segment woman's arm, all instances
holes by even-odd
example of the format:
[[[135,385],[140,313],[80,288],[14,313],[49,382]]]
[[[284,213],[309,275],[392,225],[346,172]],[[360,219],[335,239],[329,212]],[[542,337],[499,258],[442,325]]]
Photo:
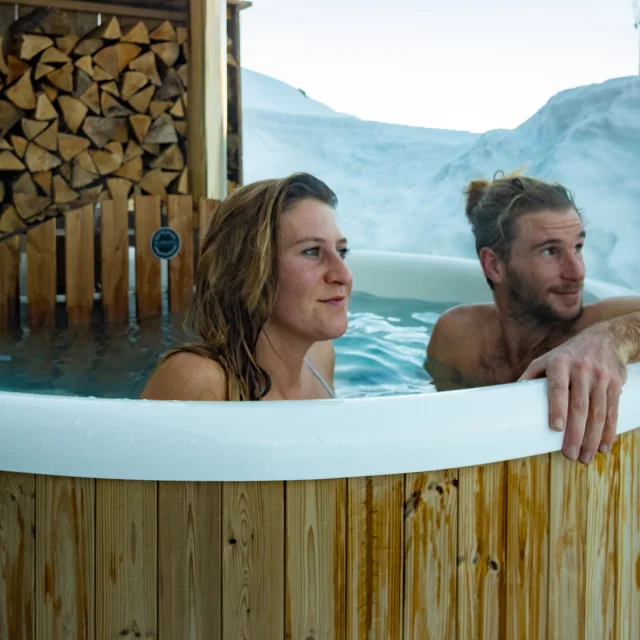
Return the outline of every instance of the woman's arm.
[[[141,394],[140,399],[155,400],[210,401],[226,401],[226,382],[224,372],[218,363],[203,356],[187,352],[178,352],[162,362],[151,376]]]

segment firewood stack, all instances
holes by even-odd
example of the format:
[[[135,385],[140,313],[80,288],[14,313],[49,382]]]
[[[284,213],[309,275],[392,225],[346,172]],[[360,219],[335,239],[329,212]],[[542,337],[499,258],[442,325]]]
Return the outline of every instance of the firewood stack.
[[[187,194],[189,190],[186,162],[188,30],[165,22],[150,31],[142,21],[123,33],[117,19],[113,18],[81,38],[68,32],[64,20],[51,20],[50,9],[38,9],[12,25],[12,36],[4,54],[0,51],[0,233],[21,229],[33,222],[60,213],[61,209],[109,198],[147,194],[164,196],[168,193]]]

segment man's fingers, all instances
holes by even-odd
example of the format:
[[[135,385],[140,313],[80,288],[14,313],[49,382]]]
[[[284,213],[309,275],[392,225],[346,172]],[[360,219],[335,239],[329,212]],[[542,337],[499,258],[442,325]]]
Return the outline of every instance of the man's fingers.
[[[607,416],[607,408],[609,381],[608,377],[604,376],[598,376],[593,378],[591,393],[589,401],[587,424],[580,454],[580,461],[588,465],[593,459],[597,450],[600,445]]]
[[[607,413],[599,449],[603,453],[608,453],[612,448],[616,438],[619,402],[622,388],[617,382],[612,382],[609,386],[607,392]]]
[[[586,428],[589,404],[589,395],[591,384],[590,376],[587,375],[584,369],[574,366],[570,374],[569,407],[568,418],[563,448],[563,452],[566,457],[571,460],[575,460],[578,458],[582,445]]]
[[[563,360],[558,360],[551,369],[547,372],[549,409],[549,421],[551,428],[557,431],[561,431],[567,426],[567,420],[569,397],[569,368],[567,363]]]

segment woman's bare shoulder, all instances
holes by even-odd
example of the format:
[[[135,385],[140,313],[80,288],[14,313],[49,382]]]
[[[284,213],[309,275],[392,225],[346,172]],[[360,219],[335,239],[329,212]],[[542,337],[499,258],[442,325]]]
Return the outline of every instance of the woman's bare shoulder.
[[[226,400],[226,378],[223,368],[215,361],[202,355],[186,351],[180,351],[173,354],[162,362],[150,377],[140,397],[141,399],[154,400],[213,401],[221,401]]]

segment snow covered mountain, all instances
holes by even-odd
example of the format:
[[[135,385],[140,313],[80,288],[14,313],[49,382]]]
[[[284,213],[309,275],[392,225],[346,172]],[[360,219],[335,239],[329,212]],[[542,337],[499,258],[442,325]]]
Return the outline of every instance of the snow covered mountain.
[[[507,172],[528,163],[527,174],[569,186],[587,219],[588,236],[585,251],[588,275],[640,289],[640,77],[634,76],[567,90],[556,95],[531,118],[513,130],[495,130],[483,134],[402,126],[366,121],[336,112],[286,84],[248,70],[243,70],[243,103],[245,182],[305,170],[325,180],[338,194],[341,225],[352,247],[475,257],[470,229],[465,219],[462,192],[469,179],[492,176],[498,168]]]

